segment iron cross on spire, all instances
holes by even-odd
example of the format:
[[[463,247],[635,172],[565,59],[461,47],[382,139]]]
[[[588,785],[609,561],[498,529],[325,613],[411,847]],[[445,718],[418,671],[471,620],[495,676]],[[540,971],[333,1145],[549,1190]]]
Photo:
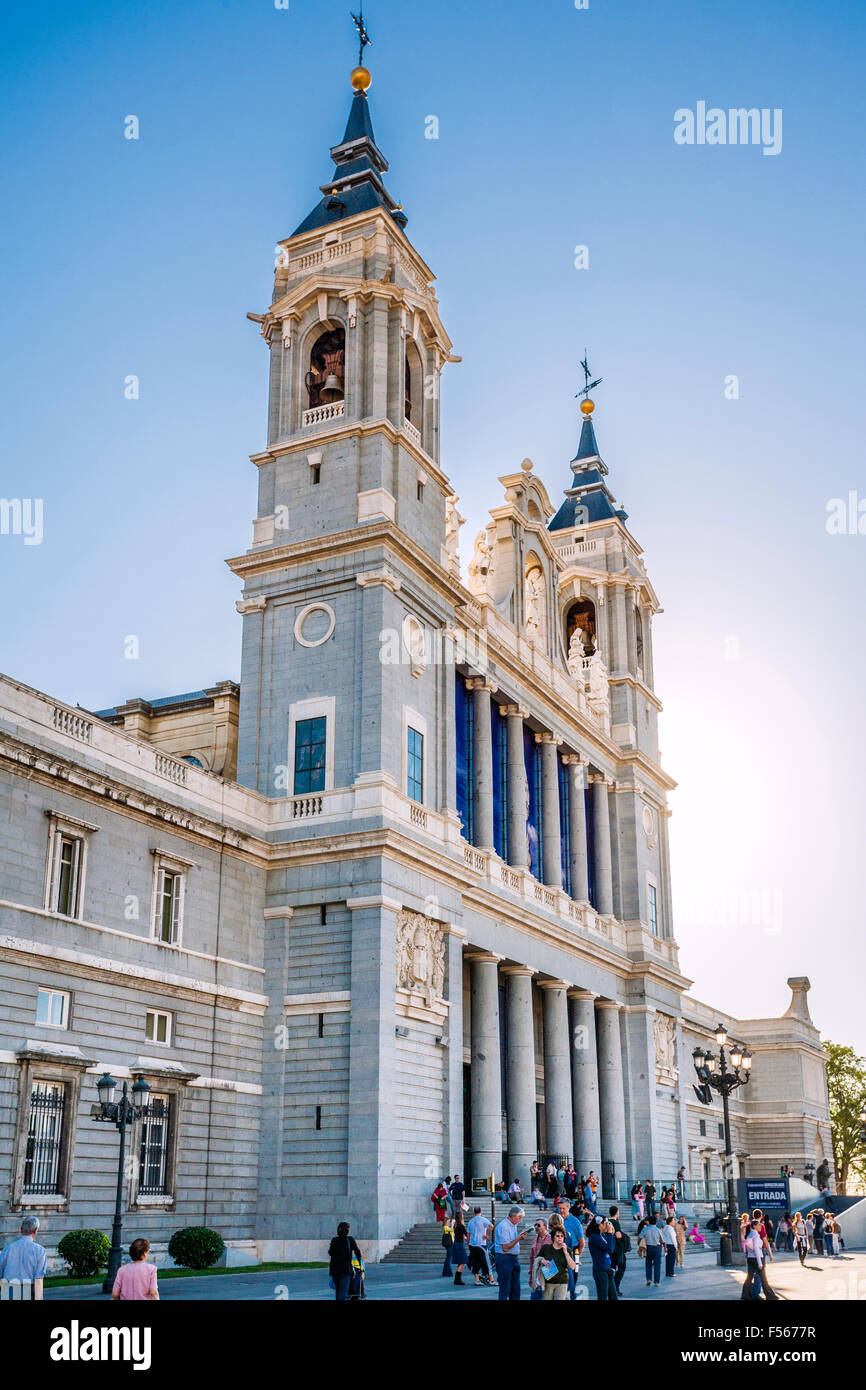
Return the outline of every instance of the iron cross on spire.
[[[583,370],[585,378],[585,385],[583,389],[577,393],[577,396],[582,396],[588,400],[591,391],[601,383],[603,379],[599,378],[591,381],[590,378],[591,374],[588,365],[588,354],[586,348],[584,358],[580,364]]]
[[[351,14],[351,16],[358,32],[359,44],[359,66],[363,66],[365,47],[372,42],[365,25],[363,14],[363,8],[361,5],[359,15]]]

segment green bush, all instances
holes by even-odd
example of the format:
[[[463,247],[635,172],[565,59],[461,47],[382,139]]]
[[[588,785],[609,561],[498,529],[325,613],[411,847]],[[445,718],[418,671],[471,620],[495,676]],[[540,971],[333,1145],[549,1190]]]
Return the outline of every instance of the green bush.
[[[68,1232],[58,1243],[58,1253],[66,1262],[70,1275],[74,1277],[88,1277],[98,1273],[107,1266],[110,1249],[109,1238],[103,1233],[93,1228]]]
[[[218,1233],[207,1227],[187,1227],[174,1233],[169,1241],[168,1252],[175,1264],[182,1267],[199,1270],[208,1269],[216,1263],[225,1251],[225,1243]]]

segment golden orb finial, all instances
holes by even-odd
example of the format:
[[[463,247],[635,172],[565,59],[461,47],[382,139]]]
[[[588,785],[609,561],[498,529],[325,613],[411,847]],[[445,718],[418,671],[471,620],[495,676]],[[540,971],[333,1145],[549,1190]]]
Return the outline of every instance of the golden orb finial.
[[[362,65],[358,65],[352,72],[350,77],[351,85],[356,92],[366,92],[370,87],[372,82],[372,78],[368,69]]]
[[[580,410],[583,415],[588,418],[592,415],[595,407],[593,400],[587,397],[580,405]]]

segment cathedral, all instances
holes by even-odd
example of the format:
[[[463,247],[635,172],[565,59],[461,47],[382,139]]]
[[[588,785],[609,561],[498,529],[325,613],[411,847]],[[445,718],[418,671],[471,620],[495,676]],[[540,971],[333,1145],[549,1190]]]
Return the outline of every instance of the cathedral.
[[[407,234],[408,218],[387,190],[388,163],[374,136],[367,67],[354,70],[348,122],[315,206],[279,245],[271,304],[255,320],[269,354],[267,443],[252,457],[259,489],[250,547],[227,561],[242,586],[240,681],[90,712],[0,677],[0,1234],[14,1234],[23,1213],[36,1211],[50,1249],[69,1228],[109,1226],[114,1204],[117,1131],[94,1122],[99,1078],[146,1081],[148,1106],[131,1131],[124,1181],[125,1231],[149,1237],[159,1260],[179,1226],[208,1224],[225,1237],[230,1262],[320,1258],[339,1220],[348,1219],[368,1258],[379,1258],[428,1213],[436,1179],[458,1172],[474,1192],[527,1176],[532,1160],[560,1156],[600,1175],[604,1197],[622,1197],[638,1178],[667,1182],[684,1165],[694,1198],[723,1196],[722,1106],[695,1098],[692,1050],[711,1045],[719,1021],[752,1055],[751,1081],[730,1100],[736,1162],[742,1175],[777,1176],[783,1164],[803,1169],[831,1155],[825,1063],[803,976],[790,979],[791,1005],[781,1018],[738,1020],[689,996],[673,930],[668,838],[670,777],[660,764],[653,626],[661,605],[600,449],[588,370],[577,443],[541,477],[528,458],[498,480],[486,529],[461,543],[456,479],[440,463],[440,378],[454,357],[428,265]]]

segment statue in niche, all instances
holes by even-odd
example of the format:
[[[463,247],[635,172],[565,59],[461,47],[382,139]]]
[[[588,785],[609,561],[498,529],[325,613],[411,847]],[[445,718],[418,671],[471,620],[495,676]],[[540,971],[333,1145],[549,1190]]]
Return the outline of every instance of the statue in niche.
[[[677,1072],[676,1061],[676,1022],[674,1018],[657,1012],[654,1018],[654,1046],[656,1067],[661,1071],[668,1073],[673,1073]]]
[[[471,593],[477,596],[481,596],[487,593],[487,581],[491,566],[491,550],[484,531],[480,531],[475,540],[473,554],[468,566],[468,587]]]
[[[582,683],[584,676],[584,668],[583,663],[588,654],[584,639],[586,634],[584,629],[575,628],[570,639],[567,660],[568,668],[573,677]]]
[[[599,652],[595,652],[589,659],[588,671],[589,675],[589,697],[591,701],[596,701],[600,703],[609,704],[609,691],[607,671]]]
[[[458,495],[452,495],[446,498],[445,509],[445,548],[448,555],[452,573],[459,577],[459,532],[465,520],[459,513],[457,509]]]
[[[445,968],[445,945],[443,933],[435,921],[416,912],[402,911],[397,915],[396,942],[396,983],[398,989],[419,994],[428,1007],[444,996]]]
[[[527,571],[525,585],[525,635],[529,641],[540,645],[544,644],[546,629],[545,606],[545,583],[544,574],[540,566],[535,565]]]

